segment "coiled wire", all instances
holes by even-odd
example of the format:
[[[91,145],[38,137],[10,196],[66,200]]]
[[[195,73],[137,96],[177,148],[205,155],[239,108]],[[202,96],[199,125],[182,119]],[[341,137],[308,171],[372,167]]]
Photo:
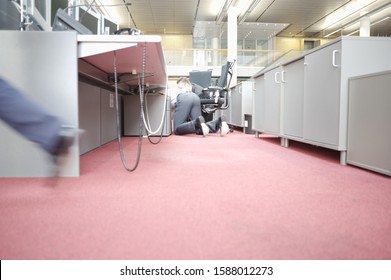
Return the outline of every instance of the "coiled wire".
[[[153,144],[157,144],[161,142],[162,138],[167,111],[167,94],[165,94],[164,104],[163,109],[161,121],[158,128],[153,132],[149,121],[148,111],[146,107],[147,114],[144,113],[146,103],[147,103],[144,95],[145,89],[145,76],[146,54],[146,41],[143,48],[141,82],[139,78],[140,111],[138,144],[137,157],[134,166],[131,168],[128,167],[124,154],[122,141],[120,125],[119,104],[118,84],[117,63],[116,53],[114,50],[114,72],[115,94],[116,118],[117,136],[121,161],[125,169],[130,172],[136,170],[140,161],[141,154],[141,150],[143,134],[143,123],[147,133],[149,142]],[[159,130],[161,131],[159,140],[156,142],[152,141],[150,136],[157,134]],[[166,91],[167,89],[167,83],[166,84]]]
[[[124,167],[128,172],[132,172],[137,169],[140,160],[141,152],[143,122],[142,119],[142,112],[143,104],[144,103],[140,102],[140,110],[139,133],[138,142],[137,157],[134,166],[131,168],[128,167],[124,154],[123,149],[121,133],[120,125],[119,106],[118,84],[117,69],[117,64],[116,51],[114,51],[114,71],[115,93],[115,98],[116,114],[116,118],[117,136],[121,161]]]

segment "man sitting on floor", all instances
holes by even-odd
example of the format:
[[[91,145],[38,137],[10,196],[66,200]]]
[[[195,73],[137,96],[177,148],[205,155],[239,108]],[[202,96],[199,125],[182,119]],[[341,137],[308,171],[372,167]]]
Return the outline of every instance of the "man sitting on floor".
[[[174,117],[174,133],[177,135],[181,135],[195,133],[205,136],[209,134],[209,132],[216,132],[220,130],[220,135],[225,136],[229,132],[229,128],[224,116],[206,123],[201,111],[201,102],[199,96],[192,91],[192,85],[188,78],[181,77],[177,82],[177,86],[181,91],[173,101],[175,105]]]

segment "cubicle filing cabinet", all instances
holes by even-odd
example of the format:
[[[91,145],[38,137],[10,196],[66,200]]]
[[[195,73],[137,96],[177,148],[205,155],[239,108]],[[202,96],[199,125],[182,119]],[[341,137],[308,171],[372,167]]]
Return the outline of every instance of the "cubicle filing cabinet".
[[[354,76],[363,75],[391,69],[391,57],[389,53],[391,46],[391,39],[378,37],[341,37],[301,55],[290,61],[282,63],[277,67],[267,69],[254,78],[256,86],[253,114],[254,120],[254,130],[269,133],[280,136],[285,139],[292,139],[336,150],[341,151],[341,163],[346,165],[347,137],[348,96],[348,79]],[[288,141],[282,141],[286,146]],[[281,95],[279,100],[278,89]]]
[[[270,71],[265,74],[265,104],[268,104],[264,108],[265,119],[264,128],[265,132],[272,133],[280,136],[280,117],[281,95],[282,69],[281,66]]]
[[[339,135],[340,109],[344,109],[340,105],[341,99],[341,42],[338,42],[305,56],[304,69],[304,133],[304,138],[310,141],[313,141],[337,147],[341,144],[340,149],[346,150],[344,143],[339,143]],[[342,110],[341,114],[346,114],[346,110]]]
[[[349,107],[348,130],[348,142],[347,163],[391,176],[391,90],[391,71],[387,71],[363,76],[355,77],[349,80]]]
[[[283,74],[283,117],[283,123],[282,131],[283,135],[289,136],[293,138],[301,139],[303,138],[304,108],[304,58],[298,60],[284,66]]]
[[[304,117],[303,138],[307,142],[344,152],[341,156],[341,162],[345,164],[346,158],[347,140],[348,96],[348,79],[351,77],[391,69],[391,58],[389,54],[391,47],[391,38],[359,37],[342,37],[323,46],[305,55],[304,78]]]
[[[246,127],[246,122],[245,115],[252,115],[253,87],[253,81],[245,81],[240,83],[231,89],[231,101],[229,109],[230,115],[228,122],[233,125],[239,127]]]
[[[276,135],[280,135],[281,125],[280,127],[281,95],[281,83],[283,76],[281,67],[277,67],[263,74],[255,79],[255,89],[256,87],[254,98],[253,123],[253,130],[260,132],[268,133]]]
[[[255,89],[253,97],[252,124],[252,129],[257,132],[262,132],[264,127],[264,112],[263,108],[265,105],[265,83],[264,74],[254,78],[254,87]]]
[[[241,116],[242,106],[242,86],[240,83],[231,89],[231,101],[229,109],[230,116],[229,120],[229,124],[233,125],[234,126],[242,127],[243,125],[243,121]]]

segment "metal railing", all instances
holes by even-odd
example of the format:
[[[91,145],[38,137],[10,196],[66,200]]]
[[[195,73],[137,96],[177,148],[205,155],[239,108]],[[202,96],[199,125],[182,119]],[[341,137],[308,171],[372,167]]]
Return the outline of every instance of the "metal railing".
[[[227,62],[227,49],[203,49],[186,48],[182,49],[163,49],[165,60],[167,67],[179,68],[182,67],[186,71],[190,68],[194,70],[201,70],[218,68]],[[238,72],[241,72],[241,70],[246,69],[245,74],[249,77],[272,64],[282,59],[287,60],[297,55],[302,51],[296,50],[238,50],[237,53],[237,61],[236,61]]]

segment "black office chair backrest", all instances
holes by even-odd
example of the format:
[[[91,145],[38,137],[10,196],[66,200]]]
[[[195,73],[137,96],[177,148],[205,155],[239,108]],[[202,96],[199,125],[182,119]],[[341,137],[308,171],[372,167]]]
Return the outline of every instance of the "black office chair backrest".
[[[216,86],[223,88],[226,86],[228,74],[229,67],[229,62],[225,63],[227,64],[222,65],[221,69],[221,73],[220,78],[219,78],[217,83]]]
[[[193,87],[192,86],[193,91],[199,96],[201,100],[202,110],[205,115],[210,115],[217,109],[224,110],[228,108],[230,104],[229,97],[229,87],[232,78],[234,62],[228,62],[221,67],[221,75],[217,82],[215,86],[209,86],[206,88],[204,88],[199,85],[192,83]]]
[[[221,66],[221,75],[217,82],[216,86],[219,86],[217,87],[228,89],[230,85],[233,73],[233,66],[235,62],[236,61],[231,62],[227,61],[227,63]]]
[[[189,79],[192,84],[195,84],[205,88],[209,87],[211,83],[212,71],[213,70],[208,70],[206,71],[193,71],[189,72]]]

